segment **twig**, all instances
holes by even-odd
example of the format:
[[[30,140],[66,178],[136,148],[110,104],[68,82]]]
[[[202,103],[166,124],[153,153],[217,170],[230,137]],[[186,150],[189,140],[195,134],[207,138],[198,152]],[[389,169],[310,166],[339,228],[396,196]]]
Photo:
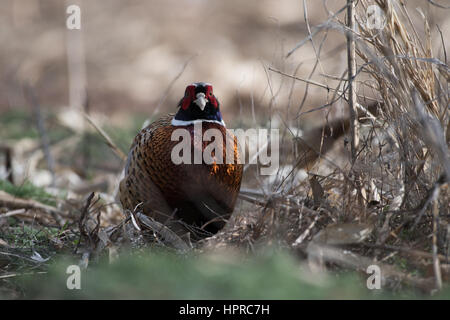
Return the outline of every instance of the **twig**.
[[[21,259],[25,260],[29,262],[31,262],[35,264],[41,264],[46,261],[40,261],[27,257],[18,254],[14,254],[9,252],[4,252],[0,251],[0,255],[15,257]]]
[[[357,150],[359,142],[359,137],[356,105],[357,101],[356,94],[356,87],[355,78],[356,66],[355,47],[354,32],[346,32],[347,42],[348,73],[348,79],[349,83],[348,87],[349,93],[349,97],[348,104],[349,102],[350,125],[351,145],[351,149],[352,163],[355,163]],[[355,31],[355,0],[347,0],[347,27],[351,30]]]
[[[444,9],[450,9],[450,6],[445,6],[437,3],[433,0],[427,0],[429,3],[437,7]]]
[[[53,215],[58,215],[67,217],[69,215],[58,209],[41,203],[30,199],[23,199],[17,198],[5,192],[0,190],[0,207],[6,207],[12,209],[35,209],[44,211],[52,214]]]
[[[175,248],[183,252],[186,252],[190,250],[190,248],[178,235],[163,224],[152,219],[148,217],[140,212],[136,212],[134,216],[138,219],[140,223],[146,227],[154,232],[159,233],[164,239],[164,240]]]
[[[4,214],[2,214],[1,213],[0,218],[4,218],[13,216],[21,214],[24,214],[26,211],[26,209],[19,209],[11,211],[10,211]]]
[[[427,252],[409,248],[408,247],[404,247],[382,244],[360,243],[356,244],[353,245],[357,246],[361,246],[369,248],[378,249],[397,251],[405,254],[406,255],[410,255],[419,258],[429,259],[433,259],[433,254]],[[436,256],[440,261],[445,262],[447,261],[447,257],[441,254],[437,254]]]
[[[158,104],[155,108],[150,118],[151,119],[159,110],[161,106],[165,101],[166,100],[169,93],[175,83],[181,76],[192,59],[193,60],[197,55],[198,54],[194,54],[184,63],[180,71],[174,78],[170,83],[166,90],[164,92]]]
[[[41,139],[41,143],[44,153],[45,158],[47,163],[47,167],[51,174],[52,179],[51,186],[54,186],[55,182],[54,160],[51,154],[49,145],[49,141],[47,133],[41,111],[40,105],[37,100],[37,98],[32,88],[28,85],[26,85],[25,90],[30,100],[33,110],[34,115],[36,120],[38,131]]]
[[[0,275],[0,279],[5,279],[15,277],[29,275],[43,274],[47,274],[47,272],[43,271],[39,272],[23,273],[15,273],[3,275]]]
[[[127,158],[127,156],[113,143],[111,139],[106,133],[103,129],[101,129],[89,115],[84,112],[81,113],[96,130],[105,140],[106,143],[121,160],[125,162]]]
[[[433,266],[436,282],[437,291],[442,289],[442,277],[439,258],[438,257],[438,246],[437,239],[438,229],[439,209],[439,205],[438,196],[437,196],[433,204],[433,210],[432,208],[433,216],[433,225],[432,244]]]
[[[295,241],[292,245],[293,248],[297,247],[308,237],[311,232],[311,231],[319,219],[321,215],[317,214],[314,219],[313,221],[306,229]]]
[[[0,145],[0,152],[1,152],[5,154],[5,166],[7,174],[6,179],[12,184],[14,184],[13,165],[12,164],[12,152],[13,154],[12,148],[11,148],[8,146],[4,146]]]
[[[325,89],[329,91],[334,91],[340,94],[342,94],[345,92],[342,90],[333,88],[321,83],[311,80],[301,78],[297,76],[290,75],[281,71],[278,70],[268,66],[268,70],[290,78],[320,87]],[[357,95],[357,97],[368,100],[376,102],[379,102],[379,100],[374,98],[364,96],[360,95]]]
[[[310,40],[320,31],[326,26],[328,26],[329,22],[342,12],[347,8],[347,4],[345,6],[338,10],[335,14],[330,17],[329,17],[327,21],[315,27],[313,31],[309,33],[309,35],[301,41],[292,49],[287,53],[286,58],[287,58],[291,55],[297,50]]]
[[[81,211],[80,217],[78,222],[79,230],[80,233],[79,240],[75,249],[74,250],[76,253],[81,243],[81,239],[84,237],[87,241],[90,248],[91,249],[92,249],[94,244],[91,237],[90,233],[87,231],[85,226],[86,224],[86,219],[88,218],[89,210],[93,198],[95,194],[93,191],[88,197],[82,210]]]

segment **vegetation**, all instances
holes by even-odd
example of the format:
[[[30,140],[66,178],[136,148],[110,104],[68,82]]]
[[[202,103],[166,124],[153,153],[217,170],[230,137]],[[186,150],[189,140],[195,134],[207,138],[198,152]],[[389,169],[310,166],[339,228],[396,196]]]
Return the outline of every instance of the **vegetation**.
[[[16,197],[26,199],[32,199],[48,205],[55,206],[56,204],[55,197],[50,194],[46,192],[44,188],[37,187],[30,182],[26,181],[20,185],[14,185],[8,181],[4,180],[0,180],[0,190],[4,191]]]

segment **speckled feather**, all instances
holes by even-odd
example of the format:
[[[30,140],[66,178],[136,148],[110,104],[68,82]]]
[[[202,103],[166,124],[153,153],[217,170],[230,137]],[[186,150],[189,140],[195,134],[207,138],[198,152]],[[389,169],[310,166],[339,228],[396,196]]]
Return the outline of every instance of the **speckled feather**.
[[[193,140],[193,125],[185,126],[174,126],[170,124],[174,115],[167,115],[144,128],[135,138],[129,153],[124,177],[120,184],[120,200],[124,208],[133,211],[138,204],[142,203],[141,209],[146,214],[167,225],[180,234],[187,229],[175,221],[180,219],[186,224],[200,227],[206,224],[205,230],[214,233],[222,227],[233,211],[241,183],[243,168],[242,164],[237,164],[239,153],[236,138],[224,127],[216,123],[203,122],[202,129],[217,128],[223,133],[223,159],[226,159],[226,143],[234,143],[234,164],[174,164],[171,158],[171,150],[180,141],[171,141],[171,135],[174,130],[180,128],[188,129]],[[208,142],[204,142],[201,147],[203,151]],[[192,142],[191,154],[194,155],[194,146]]]

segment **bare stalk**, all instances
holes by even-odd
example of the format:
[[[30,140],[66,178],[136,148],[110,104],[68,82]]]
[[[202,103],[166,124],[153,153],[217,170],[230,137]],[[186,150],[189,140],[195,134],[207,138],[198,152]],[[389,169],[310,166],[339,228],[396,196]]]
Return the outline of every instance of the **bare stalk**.
[[[355,45],[354,35],[355,27],[355,0],[347,0],[347,25],[350,31],[346,32],[347,42],[348,72],[349,88],[349,105],[350,119],[351,149],[352,163],[354,163],[356,159],[356,155],[359,142],[358,126],[356,105],[357,101],[356,92],[356,84],[354,80],[356,73]]]
[[[12,154],[13,152],[11,147],[4,145],[0,145],[0,153],[4,153],[5,157],[6,179],[11,183],[14,184],[13,166],[12,161]]]
[[[42,114],[40,105],[35,94],[33,90],[30,86],[26,86],[25,89],[31,104],[36,122],[37,127],[41,140],[41,144],[46,162],[47,163],[47,167],[51,174],[52,179],[51,186],[54,186],[55,180],[55,163],[52,155],[50,149],[50,145],[48,136],[44,121]]]

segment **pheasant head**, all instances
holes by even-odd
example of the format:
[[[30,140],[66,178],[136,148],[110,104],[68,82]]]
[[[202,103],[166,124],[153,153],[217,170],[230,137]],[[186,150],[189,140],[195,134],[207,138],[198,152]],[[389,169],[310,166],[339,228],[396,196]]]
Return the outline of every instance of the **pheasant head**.
[[[185,94],[178,104],[179,109],[172,121],[172,125],[179,126],[189,125],[193,123],[197,120],[218,123],[225,126],[220,110],[220,105],[218,100],[214,94],[212,85],[202,82],[196,82],[186,87]]]

